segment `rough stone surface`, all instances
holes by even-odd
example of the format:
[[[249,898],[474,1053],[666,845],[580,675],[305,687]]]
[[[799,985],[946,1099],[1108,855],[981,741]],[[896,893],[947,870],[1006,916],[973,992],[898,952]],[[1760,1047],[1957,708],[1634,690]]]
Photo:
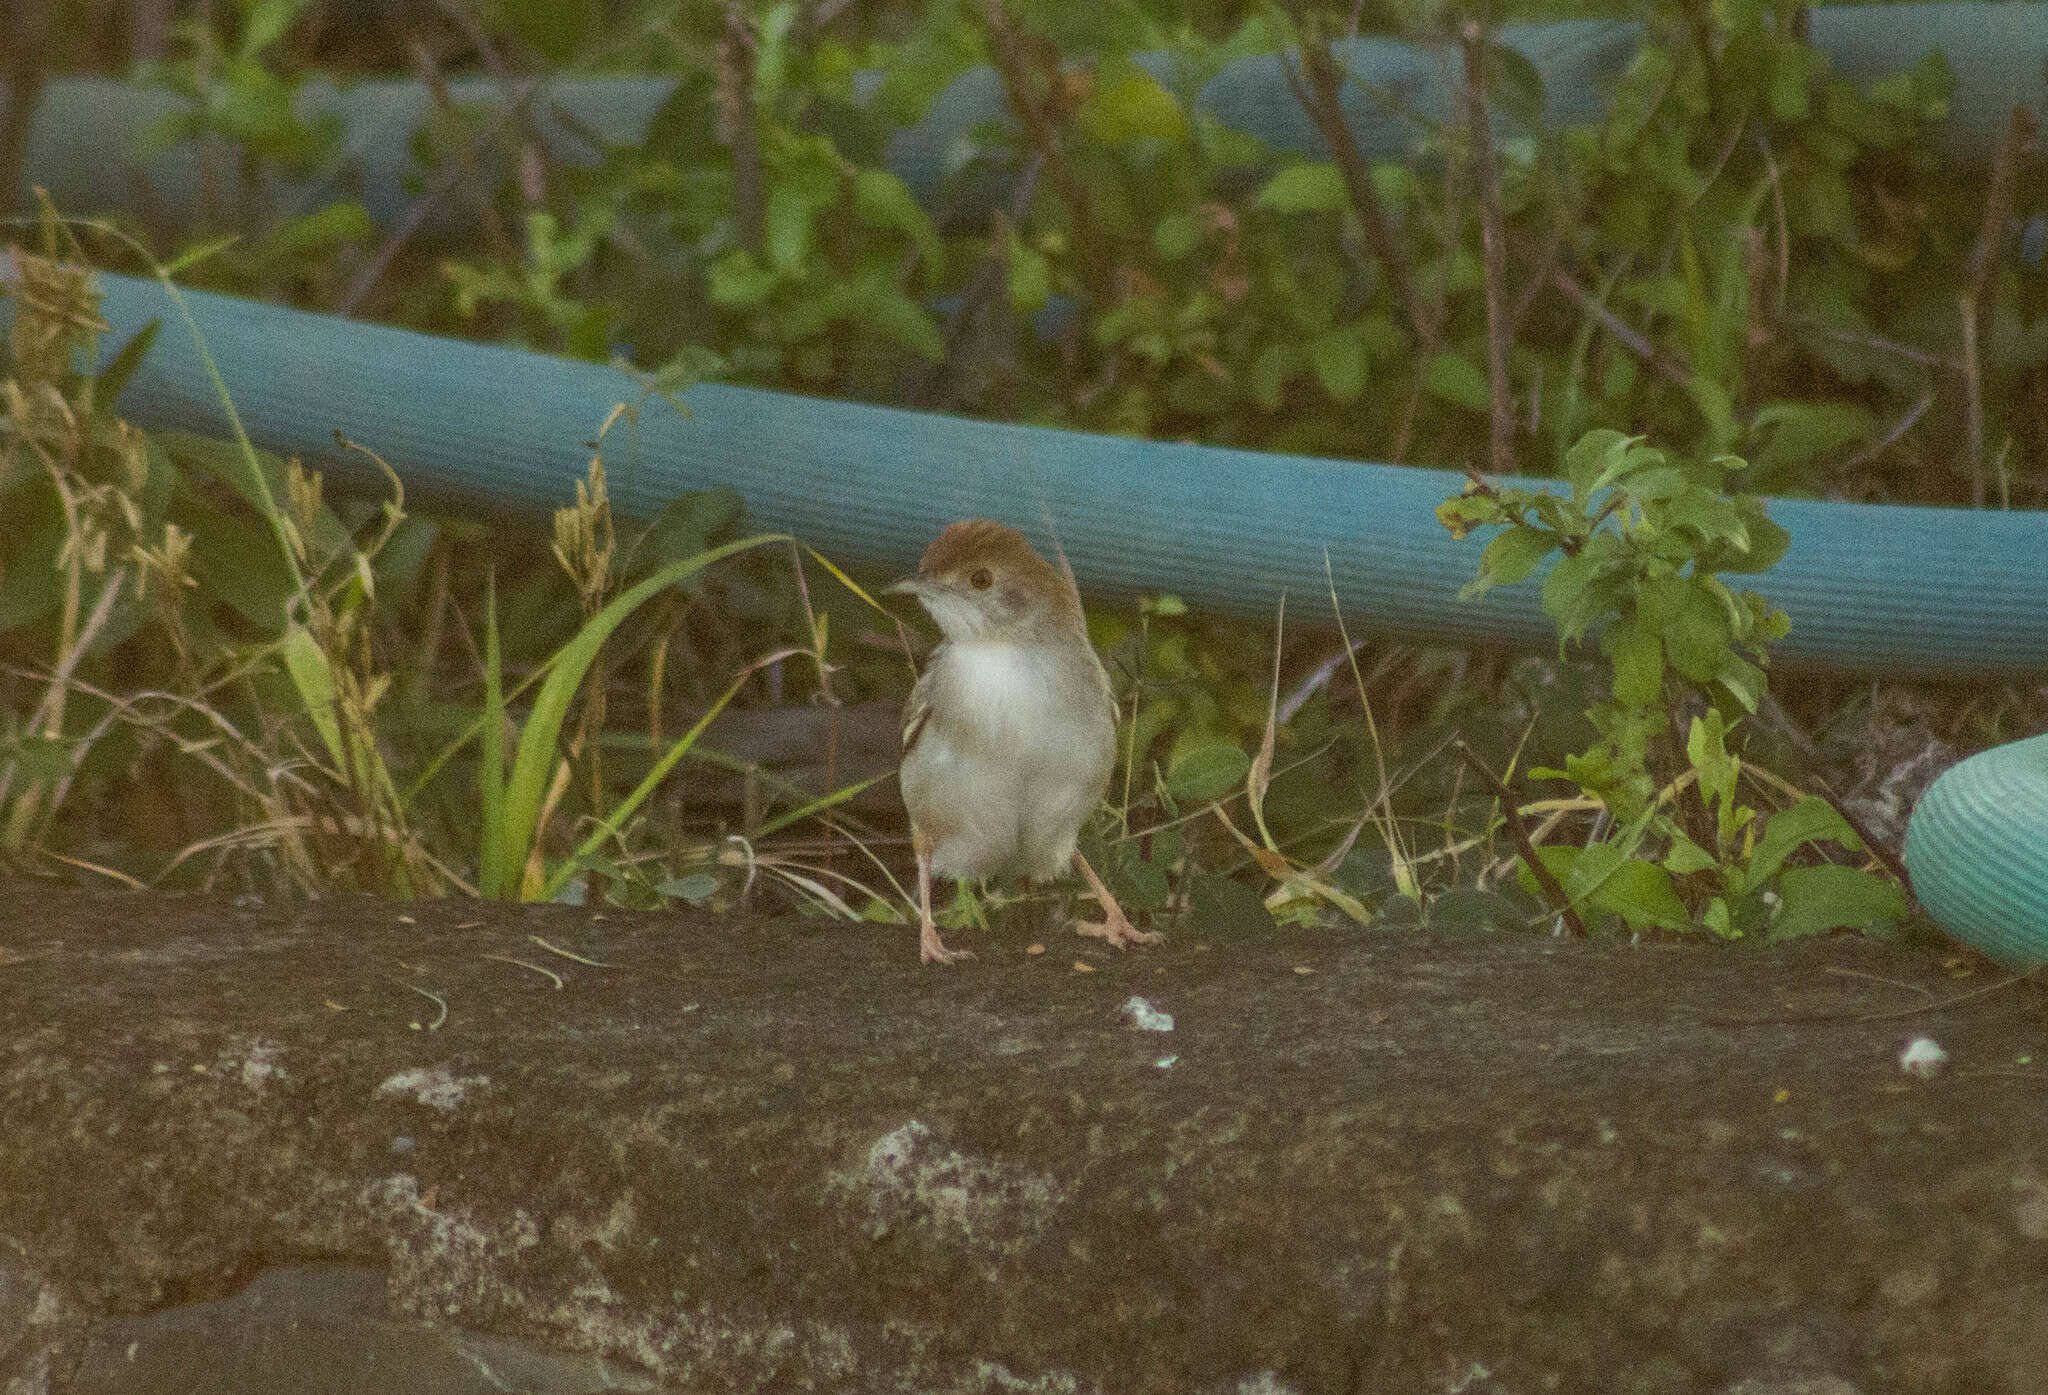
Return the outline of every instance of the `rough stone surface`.
[[[2048,1386],[2048,1005],[2031,982],[1940,1005],[1995,978],[1976,962],[1847,939],[1752,948],[1638,948],[1492,936],[1286,932],[1250,940],[1187,934],[1123,958],[1064,937],[1031,958],[1021,937],[964,937],[983,957],[946,970],[920,967],[906,928],[347,900],[287,909],[84,892],[0,884],[0,1385],[7,1393],[598,1390],[1030,1393],[1615,1392],[1632,1395],[2036,1395]],[[1900,1070],[1900,1049],[1925,1034],[1949,1054],[1929,1079]],[[1174,1020],[1172,1032],[1137,1029],[1133,995]]]

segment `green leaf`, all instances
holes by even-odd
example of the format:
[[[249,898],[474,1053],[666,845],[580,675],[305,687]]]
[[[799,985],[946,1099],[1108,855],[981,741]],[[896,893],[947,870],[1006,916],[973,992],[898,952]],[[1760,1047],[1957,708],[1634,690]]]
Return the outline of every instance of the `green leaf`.
[[[626,576],[636,580],[644,573],[707,550],[719,535],[739,524],[744,508],[738,493],[728,487],[684,491],[667,503],[634,543]],[[684,589],[696,589],[698,578],[683,583]]]
[[[1185,856],[1185,840],[1178,830],[1166,829],[1141,837],[1128,838],[1106,843],[1089,838],[1082,852],[1127,909],[1153,911],[1166,909],[1172,889],[1169,873],[1173,865]]]
[[[1866,930],[1879,929],[1903,919],[1907,913],[1906,899],[1895,882],[1875,873],[1845,866],[1824,865],[1789,869],[1779,878],[1778,891],[1784,902],[1767,935],[1772,943],[1839,928]]]
[[[1539,70],[1528,58],[1516,49],[1497,43],[1488,43],[1485,48],[1486,76],[1490,96],[1525,133],[1538,134],[1544,129],[1544,86]]]
[[[718,891],[720,883],[715,875],[704,872],[696,872],[677,878],[664,879],[653,888],[660,895],[674,899],[680,899],[695,905],[707,900]]]
[[[1201,803],[1220,798],[1242,784],[1251,767],[1251,759],[1236,742],[1188,730],[1176,740],[1167,766],[1166,785],[1168,794],[1178,801]]]
[[[287,629],[282,647],[283,660],[302,702],[338,772],[346,779],[350,771],[336,711],[336,693],[330,660],[304,625],[293,623]]]
[[[1563,556],[1545,576],[1542,587],[1543,608],[1557,624],[1561,638],[1568,642],[1576,640],[1612,608],[1614,587],[1606,575],[1601,554],[1589,546],[1577,554]]]
[[[1349,327],[1339,326],[1320,334],[1308,347],[1309,362],[1324,390],[1335,401],[1347,404],[1357,399],[1366,383],[1366,354],[1358,337]]]
[[[1725,657],[1714,678],[1750,713],[1755,713],[1766,686],[1766,679],[1762,670],[1730,651]]]
[[[1622,862],[1603,880],[1587,899],[1592,908],[1620,914],[1633,932],[1654,927],[1675,930],[1690,928],[1691,919],[1685,905],[1674,889],[1670,873],[1653,863],[1631,859]]]
[[[1773,402],[1758,409],[1751,427],[1752,436],[1763,443],[1754,453],[1756,468],[1773,478],[1798,469],[1850,443],[1869,440],[1875,429],[1875,420],[1865,408],[1849,402]]]
[[[1674,875],[1691,875],[1715,869],[1719,865],[1713,856],[1684,834],[1674,830],[1671,835],[1671,844],[1661,864]]]
[[[891,291],[869,296],[860,318],[895,343],[935,363],[946,356],[943,335],[935,319],[923,306],[899,293]]]
[[[1524,580],[1557,545],[1557,536],[1548,530],[1519,524],[1507,529],[1488,544],[1481,556],[1480,575],[1490,586],[1511,585]]]
[[[300,5],[291,0],[261,0],[257,4],[247,7],[247,16],[238,47],[239,56],[253,59],[284,35],[296,18]]]
[[[1120,146],[1151,138],[1176,143],[1187,136],[1187,120],[1178,103],[1155,79],[1141,71],[1133,71],[1094,90],[1075,115],[1082,130],[1093,139],[1107,145]]]
[[[1258,889],[1231,877],[1216,873],[1201,873],[1189,879],[1187,890],[1189,926],[1195,933],[1228,936],[1266,933],[1276,928],[1273,917]]]
[[[1531,913],[1529,907],[1502,893],[1462,884],[1448,887],[1430,900],[1425,921],[1432,930],[1463,931],[1511,931],[1523,929],[1528,923]]]
[[[366,241],[375,234],[375,226],[368,211],[360,201],[348,198],[326,206],[312,213],[289,220],[279,227],[272,240],[273,247],[281,254],[292,255],[327,252],[344,243]]]
[[[1696,683],[1705,683],[1714,679],[1720,671],[1729,648],[1729,631],[1726,617],[1719,603],[1699,585],[1687,585],[1680,594],[1680,607],[1667,621],[1663,630],[1664,643],[1671,665],[1684,677]]]
[[[5,558],[5,567],[0,569],[0,633],[40,620],[58,610],[65,592],[64,575],[56,560],[70,533],[55,501],[46,495],[35,500],[39,511],[50,515],[44,527],[37,530],[26,546],[15,544]],[[10,523],[20,526],[22,501],[17,494],[5,500]]]
[[[1008,235],[1008,294],[1013,310],[1025,314],[1034,313],[1045,304],[1051,293],[1051,270],[1047,258],[1024,242],[1013,228]]]
[[[1283,168],[1265,183],[1254,198],[1254,207],[1282,213],[1329,212],[1346,206],[1347,196],[1341,175],[1333,163],[1321,162],[1297,164]]]
[[[1248,381],[1254,398],[1267,412],[1279,409],[1286,384],[1298,368],[1300,356],[1298,347],[1294,343],[1272,342],[1264,346],[1253,361]]]
[[[767,296],[777,283],[778,277],[774,272],[761,267],[746,249],[733,249],[712,262],[707,270],[707,295],[714,305],[729,308],[744,308],[757,304]]]
[[[1603,636],[1603,647],[1607,649],[1614,668],[1613,693],[1616,702],[1629,707],[1649,707],[1661,703],[1663,695],[1664,661],[1663,647],[1658,634],[1637,624],[1616,623]]]
[[[590,6],[583,0],[503,0],[501,12],[515,32],[552,65],[564,65],[574,58],[586,39],[591,17]]]
[[[943,261],[943,250],[931,218],[917,202],[907,184],[895,174],[883,169],[863,168],[855,175],[853,205],[856,216],[870,226],[898,231],[908,236],[918,248],[920,256],[929,266],[936,267]]]
[[[95,411],[104,416],[112,413],[124,388],[155,342],[161,327],[160,319],[151,319],[127,341],[100,372],[95,380],[93,398]]]
[[[168,278],[174,278],[198,263],[209,260],[240,240],[241,233],[229,233],[193,245],[183,250],[163,267],[162,274]]]
[[[1426,370],[1425,382],[1429,392],[1442,400],[1483,413],[1490,411],[1490,396],[1487,376],[1468,356],[1456,351],[1441,351],[1431,358]]]
[[[765,249],[769,265],[785,275],[793,275],[801,270],[809,256],[815,206],[803,193],[789,185],[778,184],[769,192],[764,215]]]
[[[1804,844],[1825,840],[1833,841],[1852,851],[1860,851],[1863,845],[1846,820],[1826,799],[1816,796],[1807,796],[1789,808],[1774,813],[1767,819],[1751,853],[1745,871],[1744,890],[1759,889],[1776,876],[1791,853]]]
[[[1161,218],[1154,230],[1153,240],[1155,249],[1162,258],[1169,261],[1178,261],[1191,254],[1200,244],[1203,232],[1203,222],[1196,214],[1179,212]]]
[[[542,803],[557,764],[559,736],[572,702],[606,640],[639,607],[668,587],[686,581],[704,567],[755,547],[789,540],[785,534],[762,534],[732,542],[663,568],[614,598],[549,659],[547,671],[521,733],[505,793],[501,845],[494,854],[512,879],[517,879],[538,836]],[[607,817],[624,817],[631,805],[623,803]],[[509,884],[502,890],[510,896],[522,889]]]
[[[1748,542],[1748,550],[1739,552],[1727,547],[1718,547],[1710,550],[1700,558],[1699,570],[1747,575],[1759,574],[1772,569],[1789,551],[1792,537],[1787,529],[1766,517],[1759,500],[1751,507],[1743,507],[1751,501],[1738,501]]]
[[[1807,46],[1796,38],[1787,36],[1772,44],[1770,52],[1768,98],[1772,116],[1778,121],[1789,123],[1803,120],[1809,112],[1808,84],[1818,60]]]
[[[1565,474],[1572,486],[1574,497],[1582,500],[1593,492],[1596,480],[1612,477],[1616,466],[1625,459],[1627,451],[1639,438],[1629,437],[1618,431],[1603,428],[1588,431],[1567,451],[1565,459]]]

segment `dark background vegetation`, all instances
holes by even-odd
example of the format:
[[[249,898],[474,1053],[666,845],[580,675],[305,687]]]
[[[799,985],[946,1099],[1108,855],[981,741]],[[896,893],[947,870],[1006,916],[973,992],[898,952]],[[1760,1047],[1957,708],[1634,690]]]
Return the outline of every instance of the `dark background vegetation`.
[[[153,142],[195,144],[220,169],[316,173],[338,159],[337,132],[293,105],[313,78],[410,77],[440,95],[415,143],[455,233],[380,230],[350,197],[285,212],[210,200],[184,225],[16,222],[21,247],[329,312],[639,366],[671,388],[711,379],[1002,419],[1299,453],[1558,476],[1587,431],[1647,435],[1708,491],[2023,508],[2048,506],[2048,291],[2039,163],[2024,125],[1982,169],[1960,169],[1935,143],[1955,79],[1938,59],[1859,85],[1833,76],[1788,3],[1212,5],[1184,0],[715,3],[5,0],[13,105],[0,116],[0,175],[19,154],[27,96],[50,75],[110,73],[181,96]],[[62,354],[90,313],[82,286],[51,284],[73,321],[17,313],[0,471],[0,856],[17,870],[273,893],[343,888],[790,904],[833,916],[901,917],[902,826],[887,784],[854,785],[892,760],[890,721],[920,646],[819,560],[785,545],[750,549],[655,595],[596,651],[545,760],[511,775],[535,822],[502,838],[492,771],[532,723],[532,679],[630,584],[747,530],[741,499],[683,498],[659,521],[611,519],[600,488],[544,529],[322,497],[315,479],[215,441],[130,432]],[[1658,869],[1629,895],[1576,886],[1574,910],[1594,929],[1765,935],[1893,921],[1887,868],[1913,794],[1960,752],[2041,729],[2048,690],[1786,675],[1750,709],[1706,666],[1671,669],[1626,713],[1609,648],[1529,657],[1377,643],[1369,614],[1274,634],[1153,597],[1103,599],[1090,618],[1126,703],[1126,761],[1089,845],[1136,910],[1256,930],[1274,918],[1551,926],[1557,909],[1516,851],[1530,837],[1562,874],[1590,847]],[[1341,39],[1391,35],[1471,60],[1456,119],[1427,128],[1413,165],[1372,163],[1337,132]],[[1491,41],[1498,24],[1596,14],[1643,21],[1646,41],[1597,126],[1543,131],[1535,71]],[[533,129],[536,75],[671,74],[679,84],[643,142],[579,167],[551,161]],[[1329,159],[1280,158],[1195,111],[1187,92],[1237,57],[1289,52],[1298,100],[1336,143]],[[929,208],[883,167],[884,144],[966,69],[996,67],[1013,120],[973,133]],[[633,787],[729,689],[748,720],[711,728],[650,799]],[[1825,906],[1785,917],[1786,875],[1827,869],[1802,884],[1829,888]],[[1802,808],[1778,864],[1757,861],[1758,831]],[[504,96],[488,109],[456,103],[446,84],[481,74]],[[1131,57],[1172,51],[1190,86],[1168,90]],[[1730,767],[1691,734],[1707,728],[1745,758]]]

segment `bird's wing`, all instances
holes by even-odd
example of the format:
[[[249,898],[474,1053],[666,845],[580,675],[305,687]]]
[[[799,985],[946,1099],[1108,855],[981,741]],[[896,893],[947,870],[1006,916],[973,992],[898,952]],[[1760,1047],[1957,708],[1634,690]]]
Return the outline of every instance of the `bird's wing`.
[[[902,756],[908,757],[928,725],[932,712],[931,697],[935,665],[928,664],[924,672],[915,683],[904,708],[900,735]]]

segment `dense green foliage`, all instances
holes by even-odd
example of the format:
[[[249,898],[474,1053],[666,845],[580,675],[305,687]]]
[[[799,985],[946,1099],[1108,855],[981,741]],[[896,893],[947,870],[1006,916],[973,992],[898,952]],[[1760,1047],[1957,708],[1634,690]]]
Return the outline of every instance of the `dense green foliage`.
[[[1784,541],[1749,491],[2026,504],[2048,497],[2048,336],[2038,264],[2007,238],[2029,208],[1936,154],[1954,79],[1939,56],[1862,86],[1833,76],[1786,3],[1644,0],[1602,8],[1644,22],[1644,42],[1595,124],[1545,129],[1540,77],[1490,26],[1584,7],[1389,3],[1328,11],[1162,1],[687,6],[506,0],[369,33],[310,0],[246,0],[175,38],[140,74],[180,103],[152,136],[250,176],[329,172],[345,159],[335,128],[294,104],[323,68],[410,66],[437,90],[450,66],[493,73],[501,100],[475,108],[440,99],[413,144],[457,233],[381,229],[346,195],[314,207],[202,206],[192,225],[75,233],[107,265],[171,262],[181,280],[640,367],[663,392],[704,378],[1157,437],[1561,477],[1555,495],[1484,482],[1444,511],[1454,530],[1506,524],[1478,559],[1479,587],[1516,581],[1557,552],[1544,588],[1566,646],[1553,661],[1336,647],[1324,613],[1274,639],[1154,597],[1091,617],[1125,698],[1125,766],[1091,847],[1132,908],[1244,927],[1329,913],[1513,925],[1545,917],[1541,888],[1512,878],[1515,813],[1444,752],[1454,733],[1488,770],[1567,780],[1577,796],[1538,801],[1545,862],[1578,907],[1639,929],[1786,933],[1896,919],[1901,905],[1839,813],[1803,785],[1802,752],[1765,732],[1767,646],[1788,621],[1720,578],[1768,568]],[[887,820],[834,798],[826,844],[760,843],[807,811],[807,793],[748,781],[742,809],[698,780],[661,806],[647,775],[721,760],[693,722],[723,703],[893,702],[907,675],[877,606],[822,559],[748,549],[704,574],[692,563],[743,534],[739,500],[695,497],[615,541],[599,468],[549,548],[510,525],[407,514],[401,500],[323,500],[316,477],[238,446],[130,432],[109,410],[128,359],[94,381],[67,359],[91,323],[84,288],[66,285],[34,316],[21,285],[0,474],[0,646],[11,726],[0,734],[0,849],[29,866],[82,858],[150,878],[230,867],[251,886],[294,885],[732,900],[772,870],[810,906],[892,916]],[[1412,112],[1417,158],[1375,163],[1348,146],[1333,117],[1351,23],[1471,63],[1448,118]],[[644,138],[582,166],[549,161],[526,106],[533,74],[558,70],[665,73],[676,87]],[[1280,53],[1326,159],[1275,152],[1217,122],[1195,95],[1233,61]],[[888,140],[980,65],[993,69],[1009,115],[956,141],[935,195],[921,199],[887,165]],[[2025,695],[1966,714],[1980,740],[2029,719]],[[1807,711],[1825,725],[1844,695],[1819,686]]]

